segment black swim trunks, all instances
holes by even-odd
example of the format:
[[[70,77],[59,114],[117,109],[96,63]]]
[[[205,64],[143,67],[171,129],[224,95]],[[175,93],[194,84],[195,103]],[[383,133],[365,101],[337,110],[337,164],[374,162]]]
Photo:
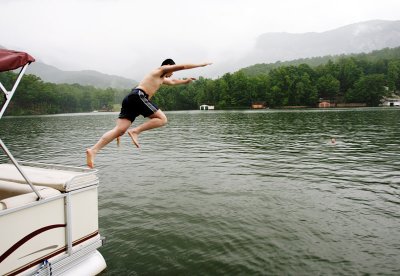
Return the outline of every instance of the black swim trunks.
[[[118,118],[122,119],[124,118],[133,122],[137,116],[141,115],[144,117],[148,117],[155,113],[159,108],[153,103],[148,99],[148,95],[141,89],[135,88],[123,99],[122,104],[121,111]]]

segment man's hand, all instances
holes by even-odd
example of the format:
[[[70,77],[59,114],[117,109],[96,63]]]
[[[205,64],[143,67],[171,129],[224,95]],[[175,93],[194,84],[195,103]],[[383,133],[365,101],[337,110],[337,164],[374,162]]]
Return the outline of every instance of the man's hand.
[[[197,79],[195,78],[188,78],[185,80],[187,84],[191,83],[193,81]]]

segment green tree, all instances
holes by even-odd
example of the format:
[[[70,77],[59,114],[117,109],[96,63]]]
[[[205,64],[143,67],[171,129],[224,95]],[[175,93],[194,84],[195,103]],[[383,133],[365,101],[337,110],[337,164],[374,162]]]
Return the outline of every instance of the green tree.
[[[378,106],[381,100],[387,93],[387,92],[384,86],[385,82],[385,76],[382,74],[372,74],[374,75],[363,76],[356,82],[355,86],[346,96],[346,100],[349,102],[365,102],[369,106]]]
[[[362,75],[362,71],[357,65],[354,58],[343,58],[339,60],[339,74],[338,79],[340,82],[340,92],[345,95],[348,90],[353,88],[356,82]]]
[[[400,90],[400,61],[396,60],[393,60],[388,63],[388,73],[387,71],[388,86],[390,91],[395,92],[396,90]]]
[[[276,85],[274,86],[272,86],[271,91],[270,106],[273,107],[281,107],[287,105],[287,98],[280,87]]]
[[[249,107],[251,103],[251,95],[252,91],[251,90],[252,86],[250,85],[248,77],[247,77],[243,72],[239,71],[232,75],[231,85],[230,90],[231,95],[230,96],[230,103],[231,107]]]
[[[322,98],[326,99],[333,100],[335,99],[340,88],[340,82],[334,77],[330,74],[328,74],[321,76],[317,81],[316,87],[317,87],[319,97]]]
[[[219,99],[216,101],[216,105],[217,107],[222,109],[227,107],[227,105],[229,97],[229,86],[227,82],[224,78],[221,78],[216,80],[216,99]]]
[[[269,81],[269,77],[265,75],[261,75],[251,78],[251,81],[254,85],[254,92],[252,96],[253,101],[260,102],[266,102],[269,106],[270,98],[269,88],[270,86]]]
[[[298,105],[314,106],[317,104],[318,100],[318,96],[317,89],[313,84],[310,77],[307,73],[304,73],[299,80],[296,85],[296,89],[299,98]]]

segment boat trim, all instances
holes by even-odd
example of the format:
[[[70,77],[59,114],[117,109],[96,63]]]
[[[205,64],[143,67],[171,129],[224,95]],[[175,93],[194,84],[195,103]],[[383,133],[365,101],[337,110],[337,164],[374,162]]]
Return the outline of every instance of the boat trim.
[[[47,255],[37,259],[14,271],[9,272],[6,276],[11,276],[16,275],[33,267],[42,263],[44,261],[42,260],[47,260],[56,256],[64,252],[67,252],[67,246],[65,246],[53,252],[52,252]],[[73,242],[73,246],[75,246],[87,241],[92,238],[96,237],[100,233],[97,231],[94,232],[84,237]],[[89,245],[88,246],[89,248],[94,247],[96,247],[90,250],[89,251],[96,249],[102,245],[102,240],[100,236],[99,235],[99,239],[98,239]],[[71,256],[72,255],[66,254],[66,255],[61,257],[55,262],[59,262]],[[80,251],[75,251],[78,252]]]
[[[70,200],[71,194],[79,193],[83,192],[87,190],[98,189],[98,184],[94,182],[92,186],[91,186],[72,191],[39,201],[33,202],[29,204],[15,208],[2,210],[0,213],[0,215],[5,215],[9,213],[17,212],[21,210],[48,203],[48,202],[53,201],[64,198],[65,202],[66,224],[60,224],[59,227],[66,227],[66,237],[67,245],[58,250],[28,264],[21,268],[14,274],[14,272],[10,272],[11,274],[6,275],[15,275],[32,267],[41,263],[43,260],[51,258],[65,251],[67,254],[64,258],[70,257],[74,254],[73,247],[89,239],[94,237],[99,234],[98,230],[90,234],[75,241],[72,241],[72,227],[71,206],[71,202]],[[8,257],[12,252],[16,250],[16,248],[10,253],[5,256],[4,259]],[[4,260],[0,259],[0,263]],[[37,230],[31,233],[35,233]],[[24,240],[26,236],[21,240]],[[11,249],[9,249],[5,252],[7,252]],[[17,247],[19,248],[22,244]],[[97,248],[101,246],[100,244]],[[56,227],[52,227],[52,229]],[[4,253],[1,257],[3,257]]]
[[[30,203],[29,203],[25,205],[9,209],[5,209],[0,211],[0,215],[4,215],[10,213],[17,212],[21,210],[35,206],[44,204],[51,201],[58,200],[58,199],[66,197],[69,193],[73,194],[92,189],[98,188],[99,185],[95,182],[92,182],[94,183],[90,186],[89,186],[76,190],[67,193],[63,193],[43,200]]]
[[[0,263],[2,262],[15,251],[20,247],[33,238],[42,233],[53,229],[62,227],[66,227],[66,224],[56,224],[52,225],[49,225],[38,229],[30,233],[18,241],[7,250],[1,255],[0,256]]]

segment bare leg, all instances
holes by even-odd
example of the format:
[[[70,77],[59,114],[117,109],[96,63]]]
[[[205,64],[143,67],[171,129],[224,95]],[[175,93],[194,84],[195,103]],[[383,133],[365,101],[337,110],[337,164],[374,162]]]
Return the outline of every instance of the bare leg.
[[[137,148],[140,148],[140,145],[138,141],[138,137],[141,132],[144,131],[164,126],[167,122],[167,118],[164,113],[160,110],[148,117],[151,119],[142,124],[136,127],[131,130],[128,130],[128,133],[132,140],[133,144],[135,144]]]
[[[95,156],[98,152],[100,150],[105,146],[116,138],[119,137],[124,134],[131,124],[131,121],[130,121],[126,119],[118,119],[115,128],[105,133],[94,146],[86,150],[87,163],[88,167],[93,168],[94,168],[94,160]]]

